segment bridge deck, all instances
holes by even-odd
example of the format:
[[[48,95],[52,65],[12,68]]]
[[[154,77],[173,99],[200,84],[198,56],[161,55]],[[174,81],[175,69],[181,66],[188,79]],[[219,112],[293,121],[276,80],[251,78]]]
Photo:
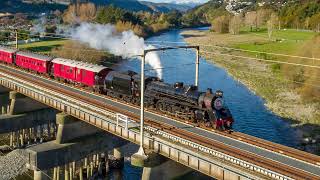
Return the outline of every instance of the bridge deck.
[[[180,122],[167,117],[158,115],[151,112],[146,112],[145,114],[146,118],[151,119],[160,123],[165,124],[171,125],[197,135],[210,139],[221,142],[236,149],[254,154],[284,164],[288,166],[293,167],[300,171],[304,171],[315,175],[320,176],[320,166],[289,157],[283,154],[264,149],[261,148],[233,138],[227,137],[223,135],[198,128],[191,125]],[[111,105],[117,108],[129,111],[136,114],[140,114],[140,109],[132,106],[129,106],[123,103],[114,101],[105,97],[98,96],[98,95],[74,88],[75,87],[66,86],[53,80],[46,79],[46,78],[31,74],[26,72],[22,72],[13,68],[11,72],[19,73],[24,76],[32,78],[36,81],[41,81],[55,86],[64,89],[86,96],[109,105]],[[0,69],[7,70],[7,68],[0,64]]]

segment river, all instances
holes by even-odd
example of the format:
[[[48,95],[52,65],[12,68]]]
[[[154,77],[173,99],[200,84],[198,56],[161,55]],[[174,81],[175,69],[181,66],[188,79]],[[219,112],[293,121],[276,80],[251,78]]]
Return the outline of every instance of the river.
[[[215,90],[219,89],[223,91],[226,102],[232,113],[235,120],[234,127],[235,131],[239,131],[248,134],[270,141],[293,147],[297,147],[298,143],[298,135],[288,122],[275,115],[264,106],[265,101],[260,97],[251,92],[246,86],[235,80],[223,69],[217,66],[210,61],[202,58],[200,60],[199,84],[200,90],[205,90],[208,88]],[[179,82],[183,82],[186,84],[193,84],[195,77],[195,64],[191,64],[195,62],[195,51],[182,49],[177,50],[172,50],[159,53],[162,65],[166,69],[163,69],[163,80],[170,83]],[[153,41],[184,42],[183,36],[180,33],[184,30],[174,30],[149,38],[148,41]],[[129,70],[140,72],[140,60],[136,59],[131,59],[133,60],[124,61],[117,66],[116,69],[124,71]],[[137,179],[142,170],[138,169],[133,169],[127,164],[124,170],[124,179]],[[148,75],[155,75],[155,72],[149,71]],[[151,67],[147,65],[145,69],[150,69]],[[201,28],[201,30],[206,30],[206,28]],[[133,176],[129,176],[130,172],[131,172]]]

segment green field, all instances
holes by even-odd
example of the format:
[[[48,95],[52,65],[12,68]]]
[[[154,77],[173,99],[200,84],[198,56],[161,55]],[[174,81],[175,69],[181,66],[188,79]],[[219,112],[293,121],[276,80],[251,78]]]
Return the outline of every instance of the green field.
[[[24,44],[19,46],[20,49],[28,50],[29,51],[43,53],[47,54],[51,52],[54,48],[59,47],[65,44],[69,40],[59,39],[56,39],[52,40],[48,40],[37,42],[32,43],[28,44]]]
[[[246,29],[245,29],[241,31],[241,34],[247,34],[249,39],[251,35],[252,36],[257,36],[265,38],[265,40],[261,41],[251,42],[247,42],[241,43],[231,44],[232,47],[237,48],[254,51],[259,51],[277,53],[291,54],[295,54],[296,50],[300,47],[305,43],[305,41],[312,39],[317,33],[309,31],[298,31],[294,29],[282,30],[275,30],[273,31],[271,41],[270,41],[268,37],[268,33],[267,29],[262,29],[256,32],[256,31],[251,32]]]

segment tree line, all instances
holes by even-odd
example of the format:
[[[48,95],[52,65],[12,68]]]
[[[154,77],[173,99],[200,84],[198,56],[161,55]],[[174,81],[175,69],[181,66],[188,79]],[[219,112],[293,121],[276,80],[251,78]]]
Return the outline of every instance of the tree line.
[[[184,16],[181,12],[177,11],[173,11],[166,13],[150,12],[144,11],[134,12],[125,10],[111,5],[107,6],[96,7],[93,3],[80,3],[76,4],[69,5],[68,9],[63,13],[63,22],[69,24],[74,24],[79,23],[84,21],[91,22],[96,22],[101,24],[105,24],[109,23],[115,25],[118,31],[122,31],[131,29],[136,34],[144,37],[172,28],[178,28],[185,27],[193,25],[187,21],[190,20]]]
[[[289,2],[285,5],[279,6],[272,6],[272,5],[260,7],[255,6],[250,9],[243,12],[237,15],[233,15],[225,11],[220,11],[226,6],[222,2],[219,6],[210,4],[204,6],[209,6],[216,10],[208,10],[204,12],[203,11],[200,17],[198,10],[193,11],[193,14],[195,14],[200,18],[199,22],[206,21],[213,25],[213,30],[218,32],[223,33],[229,32],[233,34],[239,34],[239,26],[246,26],[250,27],[250,31],[258,30],[262,26],[267,27],[268,30],[274,29],[289,28],[309,30],[320,32],[320,0],[307,0],[305,1],[297,1]],[[201,7],[203,8],[198,9],[209,9],[207,8]]]

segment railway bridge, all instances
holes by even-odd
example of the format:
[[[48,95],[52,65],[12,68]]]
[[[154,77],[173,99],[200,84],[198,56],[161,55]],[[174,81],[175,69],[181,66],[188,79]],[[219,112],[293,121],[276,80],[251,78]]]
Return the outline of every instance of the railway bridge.
[[[144,142],[143,143],[145,149],[149,152],[154,152],[214,178],[219,179],[278,179],[282,180],[297,179],[320,179],[320,157],[318,156],[270,142],[237,132],[230,134],[202,129],[190,124],[170,118],[147,109],[145,112]],[[66,84],[61,83],[51,79],[24,71],[13,67],[0,65],[0,85],[31,98],[55,109],[63,112],[105,131],[136,144],[140,144],[140,130],[139,126],[126,127],[118,124],[116,116],[120,114],[127,117],[131,120],[133,125],[139,123],[140,111],[139,107],[134,106]],[[33,153],[28,154],[30,167],[37,167],[39,160]]]

